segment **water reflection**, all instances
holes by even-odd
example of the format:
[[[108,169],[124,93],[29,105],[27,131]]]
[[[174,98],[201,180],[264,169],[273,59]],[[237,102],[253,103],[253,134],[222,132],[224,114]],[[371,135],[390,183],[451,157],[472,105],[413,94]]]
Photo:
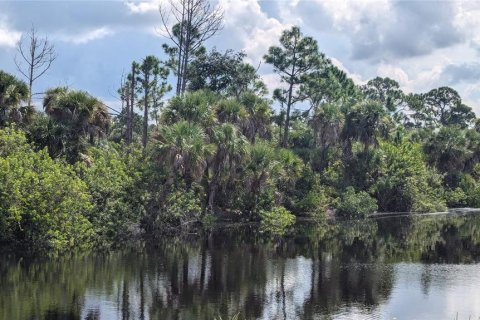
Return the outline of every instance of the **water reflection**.
[[[22,259],[11,256],[0,257],[0,319],[212,319],[240,313],[242,319],[394,319],[453,319],[458,311],[459,319],[478,318],[480,314],[480,265],[475,264],[480,259],[480,215],[451,216],[438,216],[385,218],[330,225],[299,224],[288,238],[281,240],[260,238],[254,226],[221,228],[204,237],[191,240],[164,240],[152,247],[140,248],[134,251],[87,255],[57,259]]]

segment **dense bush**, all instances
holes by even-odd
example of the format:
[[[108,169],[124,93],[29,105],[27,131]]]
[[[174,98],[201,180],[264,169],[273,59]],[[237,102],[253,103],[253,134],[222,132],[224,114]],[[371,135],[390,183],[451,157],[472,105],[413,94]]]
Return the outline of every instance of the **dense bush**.
[[[57,251],[65,251],[75,247],[89,247],[94,239],[94,230],[91,223],[87,218],[92,210],[91,200],[86,184],[76,176],[73,169],[70,165],[51,159],[45,149],[36,153],[27,142],[24,134],[11,129],[0,130],[0,241],[19,244],[31,250],[38,250],[43,249]]]
[[[169,193],[163,206],[159,217],[165,222],[170,222],[171,226],[187,227],[191,224],[199,221],[202,213],[201,196],[196,192],[195,188],[186,189],[180,188],[176,188]]]
[[[342,194],[341,199],[336,209],[336,213],[338,217],[345,218],[350,218],[354,219],[363,218],[370,214],[374,213],[378,208],[377,204],[375,199],[371,197],[368,193],[364,191],[356,192],[353,187],[348,187],[344,193]]]
[[[291,212],[286,209],[282,207],[276,207],[269,211],[263,209],[260,213],[261,221],[261,230],[266,233],[273,235],[284,235],[290,226],[292,226],[295,222],[295,216]]]
[[[87,155],[83,155],[83,160],[77,163],[75,167],[78,174],[86,184],[92,201],[93,207],[88,216],[95,230],[98,244],[107,244],[111,242],[117,242],[131,236],[133,231],[138,231],[140,220],[144,213],[145,190],[141,187],[142,175],[142,158],[140,153],[133,149],[127,153],[123,153],[118,145],[112,144],[107,148],[90,148]]]
[[[442,198],[442,194],[441,177],[431,169],[427,168],[420,145],[407,142],[400,144],[394,144],[383,142],[380,147],[381,160],[378,170],[378,175],[372,189],[378,201],[380,211],[424,212],[439,211],[445,210],[445,203]]]

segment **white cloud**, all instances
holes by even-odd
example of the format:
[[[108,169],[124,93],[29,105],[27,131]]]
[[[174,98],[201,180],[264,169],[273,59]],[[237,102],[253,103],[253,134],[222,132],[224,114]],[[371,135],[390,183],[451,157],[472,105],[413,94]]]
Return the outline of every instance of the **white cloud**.
[[[456,8],[456,13],[453,18],[453,22],[455,27],[464,34],[472,46],[476,47],[478,50],[480,47],[480,2],[472,1],[458,1],[454,3]]]
[[[114,33],[112,29],[108,27],[102,27],[95,29],[84,32],[75,33],[71,33],[67,35],[63,34],[55,37],[63,41],[68,42],[75,44],[84,44],[91,41],[101,39]]]
[[[236,41],[235,46],[241,48],[246,53],[253,64],[257,64],[261,61],[263,56],[267,51],[269,47],[277,43],[283,30],[291,26],[282,23],[277,19],[268,17],[262,10],[257,0],[219,0],[219,4],[225,13],[225,27],[222,33],[222,38],[230,38],[229,42],[233,44],[232,40]]]
[[[20,39],[21,37],[22,33],[18,31],[12,30],[3,22],[0,19],[0,47],[15,47],[15,46]]]
[[[135,2],[129,1],[125,3],[131,13],[135,13],[142,14],[153,12],[158,10],[162,0],[150,0],[152,1],[147,1]]]
[[[388,77],[395,80],[402,86],[407,86],[409,83],[409,78],[406,72],[401,68],[400,67],[389,64],[380,64],[380,65],[377,70],[377,75],[381,77]]]
[[[316,0],[330,16],[333,22],[333,26],[339,31],[346,31],[356,33],[360,31],[365,25],[373,23],[379,25],[380,25],[386,22],[385,18],[391,15],[391,1],[387,0],[364,0],[324,1]]]

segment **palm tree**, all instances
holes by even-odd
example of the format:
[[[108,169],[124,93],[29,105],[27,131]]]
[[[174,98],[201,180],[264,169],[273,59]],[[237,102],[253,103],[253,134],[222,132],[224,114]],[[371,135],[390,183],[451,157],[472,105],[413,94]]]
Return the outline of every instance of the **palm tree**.
[[[328,103],[330,104],[324,104],[320,107],[315,108],[315,112],[310,122],[310,124],[314,132],[314,137],[315,145],[324,148],[337,144],[340,138],[341,131],[344,123],[344,116],[339,107],[335,104]]]
[[[352,109],[347,111],[345,118],[345,124],[343,128],[341,136],[344,143],[344,155],[346,159],[350,158],[352,153],[351,148],[351,144],[352,140],[359,140],[364,146],[364,152],[368,153],[369,147],[373,144],[378,144],[377,138],[378,130],[382,118],[385,112],[380,102],[370,100],[366,100],[353,106]]]
[[[261,141],[255,144],[249,146],[249,153],[248,162],[246,166],[245,179],[248,193],[252,203],[251,203],[250,208],[252,213],[257,213],[257,207],[259,203],[259,197],[262,191],[264,191],[267,187],[273,185],[272,177],[274,177],[281,172],[281,164],[276,158],[275,153],[275,149],[266,142],[265,141]]]
[[[54,141],[57,148],[61,154],[70,149],[67,155],[71,160],[75,160],[79,153],[83,148],[83,140],[88,139],[89,143],[93,145],[97,139],[105,137],[110,125],[110,116],[105,105],[102,102],[83,91],[76,91],[64,87],[60,87],[48,90],[44,98],[43,105],[46,113],[52,121],[48,126],[49,130],[49,134]],[[65,140],[61,139],[62,136]]]
[[[227,123],[238,124],[247,117],[247,113],[245,107],[241,103],[241,102],[236,99],[225,99],[221,100],[216,104],[215,109],[216,116],[220,123],[224,123],[229,122]]]
[[[13,76],[0,70],[0,127],[13,119],[16,123],[21,121],[26,111],[32,111],[29,109],[22,110],[20,107],[21,103],[28,100],[29,93],[27,85]]]
[[[227,123],[228,124],[223,124],[214,129],[213,141],[216,145],[216,151],[211,161],[211,171],[213,175],[209,182],[207,200],[207,204],[210,209],[213,209],[215,196],[219,188],[224,187],[228,181],[232,180],[235,176],[237,167],[240,165],[244,157],[247,153],[247,147],[248,143],[243,135],[239,133],[235,126]]]
[[[170,178],[169,183],[173,183],[178,178],[183,179],[189,188],[192,183],[201,179],[207,165],[207,160],[212,154],[214,150],[214,146],[207,143],[207,136],[202,128],[195,124],[185,121],[181,121],[168,126],[163,126],[155,139],[157,141],[156,146],[160,161],[166,164],[170,171]]]
[[[251,93],[246,93],[241,98],[241,102],[244,106],[247,113],[247,116],[241,125],[243,134],[248,138],[250,142],[254,144],[257,138],[266,139],[271,137],[271,129],[270,127],[272,115],[272,109],[266,100]]]
[[[433,133],[431,137],[425,142],[424,149],[429,163],[436,166],[441,172],[451,173],[455,171],[460,171],[464,170],[466,162],[472,153],[468,147],[468,142],[465,136],[466,131],[456,126],[447,126],[442,128],[437,132]]]
[[[213,106],[217,100],[216,96],[204,91],[195,91],[197,92],[187,93],[183,97],[177,96],[171,99],[169,104],[162,113],[162,120],[164,124],[170,125],[181,121],[185,121],[198,124],[205,128],[210,128],[216,119],[213,110]]]
[[[110,117],[106,107],[102,102],[83,91],[74,91],[64,87],[60,87],[48,90],[45,96],[43,105],[46,113],[52,118],[60,122],[70,125],[80,132],[81,135],[89,136],[91,143],[94,143],[95,138],[105,136],[110,125]]]

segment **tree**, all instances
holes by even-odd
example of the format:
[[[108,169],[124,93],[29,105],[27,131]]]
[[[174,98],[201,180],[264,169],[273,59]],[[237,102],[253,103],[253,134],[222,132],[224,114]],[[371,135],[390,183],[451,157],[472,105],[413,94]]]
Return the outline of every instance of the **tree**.
[[[66,155],[70,161],[76,161],[79,155],[85,148],[85,144],[83,140],[88,139],[88,142],[93,145],[97,139],[105,137],[110,126],[110,116],[105,105],[101,101],[94,97],[83,91],[70,90],[65,87],[59,87],[48,90],[45,95],[43,103],[44,110],[49,117],[51,121],[44,123],[44,127],[36,134],[39,143],[49,147],[49,151],[52,156]]]
[[[90,198],[87,187],[83,181],[76,176],[72,166],[52,159],[45,150],[36,151],[28,144],[24,133],[18,132],[11,129],[0,130],[0,197],[0,242],[7,241],[14,244],[24,245],[27,250],[42,250],[58,252],[63,252],[75,248],[89,247],[94,236],[92,226],[87,217],[91,209]]]
[[[399,113],[403,110],[404,94],[399,85],[397,81],[394,80],[387,77],[385,78],[377,77],[373,79],[368,81],[366,85],[362,86],[362,90],[366,98],[369,99],[380,101],[384,107],[386,111],[396,118],[399,118]]]
[[[20,104],[28,99],[28,87],[24,82],[19,80],[14,76],[4,72],[0,70],[0,126],[4,125],[9,121],[13,119],[19,120],[23,117],[21,116],[28,110],[20,108]]]
[[[17,54],[14,59],[18,70],[28,81],[29,94],[28,101],[28,106],[32,106],[32,94],[33,96],[32,88],[34,82],[48,71],[57,57],[54,46],[49,41],[47,37],[40,38],[33,26],[28,33],[19,40],[17,47]]]
[[[136,103],[138,91],[137,84],[137,79],[139,72],[139,64],[134,61],[131,65],[131,72],[127,76],[125,81],[122,79],[121,85],[118,91],[122,102],[122,119],[125,126],[123,137],[124,136],[127,145],[131,143],[133,139],[134,129],[135,122],[134,122],[136,114],[134,112],[134,108]]]
[[[460,96],[457,91],[449,87],[439,87],[441,88],[434,89],[430,91],[423,96],[424,108],[424,112],[431,116],[433,119],[435,124],[446,125],[450,125],[455,124],[464,127],[468,126],[475,118],[475,115],[471,109],[471,108],[463,104]]]
[[[305,79],[310,73],[319,69],[321,60],[321,56],[318,51],[317,41],[310,37],[304,37],[298,27],[293,27],[289,30],[285,30],[280,39],[281,47],[273,46],[269,48],[268,54],[264,56],[266,62],[273,65],[275,72],[280,75],[281,81],[287,83],[286,116],[283,139],[281,145],[285,148],[288,144],[288,137],[290,121],[290,113],[292,108],[295,103],[303,99],[301,93],[296,91],[297,87],[304,82]]]
[[[465,130],[461,130],[459,127],[453,126],[447,126],[441,128],[430,136],[424,144],[424,148],[428,162],[438,168],[441,172],[450,173],[463,170],[469,157],[470,157],[471,153],[467,146],[468,142],[465,135]]]
[[[183,180],[189,188],[192,183],[200,180],[204,173],[205,168],[207,164],[207,158],[210,157],[213,151],[213,146],[205,142],[207,137],[203,129],[196,124],[190,123],[186,121],[181,121],[169,126],[162,127],[159,134],[155,139],[158,152],[161,161],[165,164],[169,171],[172,182]]]
[[[377,136],[379,124],[384,112],[382,105],[376,101],[368,100],[356,104],[352,109],[347,111],[345,118],[345,123],[341,135],[344,142],[344,155],[347,160],[351,155],[351,141],[352,139],[360,141],[364,146],[364,151],[368,153],[369,147],[373,144],[377,144]]]
[[[247,92],[246,94],[242,95],[240,101],[243,105],[246,111],[246,116],[240,125],[243,133],[253,144],[255,143],[257,138],[266,139],[271,137],[271,126],[270,126],[272,114],[272,110],[267,100],[257,96],[255,94]]]
[[[215,118],[213,106],[217,101],[218,98],[214,95],[205,91],[188,92],[183,97],[179,96],[173,97],[169,102],[168,106],[162,111],[162,122],[167,125],[170,125],[181,121],[185,121],[202,126],[204,130],[211,130],[215,122]]]
[[[378,201],[379,209],[384,212],[396,211],[409,212],[427,212],[437,210],[443,210],[445,206],[442,197],[439,196],[441,185],[441,176],[437,174],[431,169],[427,167],[422,150],[421,145],[408,142],[409,141],[401,141],[395,144],[384,142],[380,144],[381,159],[378,175],[371,189]]]
[[[322,68],[311,73],[306,77],[301,85],[301,91],[304,99],[310,101],[310,109],[305,113],[308,114],[311,109],[321,107],[322,104],[327,103],[333,103],[357,97],[357,88],[352,80],[348,77],[346,73],[341,70],[334,65],[329,60],[325,60],[322,54],[322,59],[324,59],[324,63]]]
[[[214,49],[211,52],[202,54],[192,61],[189,76],[189,90],[193,91],[205,89],[221,94],[238,98],[246,91],[252,91],[263,95],[266,91],[266,86],[260,79],[255,68],[243,61],[246,55],[242,52],[235,52],[232,50],[228,50],[224,53],[219,52]]]
[[[315,145],[323,148],[327,148],[335,145],[338,143],[343,126],[344,120],[344,115],[337,104],[330,103],[328,104],[324,104],[321,108],[317,108],[310,122],[310,124],[314,131],[314,137]]]
[[[244,180],[247,186],[247,197],[246,202],[247,208],[251,210],[252,213],[257,214],[259,209],[269,209],[268,207],[271,203],[271,189],[274,185],[275,181],[273,177],[277,177],[281,170],[281,166],[275,156],[275,149],[263,141],[253,145],[250,144],[248,161],[245,167],[245,175]]]
[[[145,148],[147,143],[148,135],[149,110],[152,105],[158,104],[160,99],[170,88],[166,81],[169,72],[167,68],[162,67],[159,59],[154,56],[146,56],[139,67],[140,72],[137,78],[138,83],[141,87],[141,91],[143,91],[143,105],[144,117],[142,141],[143,147]]]
[[[212,176],[209,180],[207,199],[207,204],[210,209],[213,209],[215,202],[215,197],[219,188],[226,185],[228,181],[233,179],[237,168],[241,163],[247,152],[247,141],[237,130],[234,125],[226,123],[214,129],[213,140],[217,147],[211,161],[211,168]]]
[[[176,95],[183,95],[186,89],[188,77],[188,71],[189,65],[193,57],[201,51],[204,42],[212,37],[222,28],[223,18],[223,11],[218,7],[213,7],[208,0],[169,0],[169,8],[163,5],[160,6],[159,10],[164,32],[173,43],[175,47],[164,46],[165,52],[171,56],[170,65],[175,72],[177,76]],[[170,29],[169,17],[174,17],[173,27]]]

